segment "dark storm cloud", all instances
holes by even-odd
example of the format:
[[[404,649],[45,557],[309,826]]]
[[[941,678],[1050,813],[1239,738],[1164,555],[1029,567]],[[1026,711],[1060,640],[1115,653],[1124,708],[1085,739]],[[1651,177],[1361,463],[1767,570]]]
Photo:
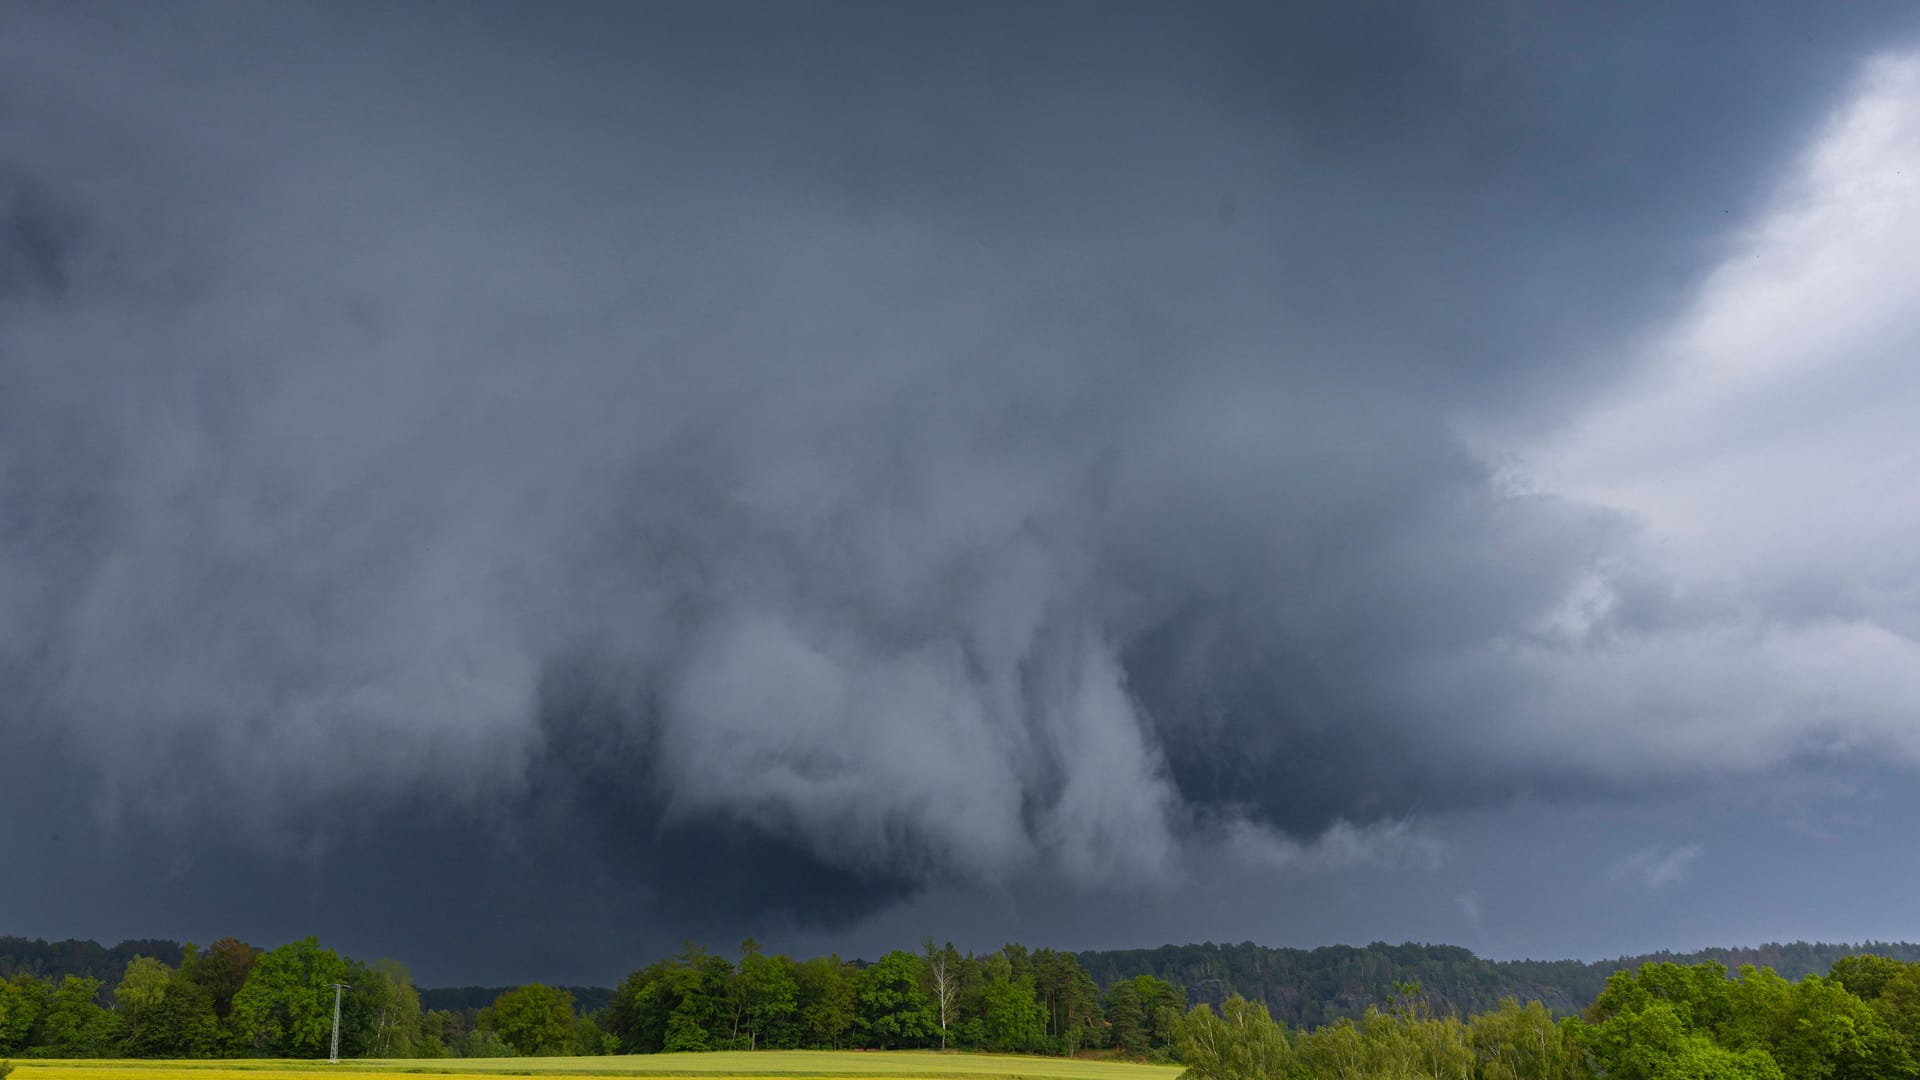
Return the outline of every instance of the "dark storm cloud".
[[[1544,631],[1586,580],[1604,579],[1618,601],[1597,636],[1706,618],[1640,559],[1634,522],[1605,508],[1524,490],[1457,435],[1462,414],[1528,429],[1609,378],[1644,321],[1672,310],[1871,52],[1911,29],[1893,7],[1401,8],[1356,4],[1173,11],[1109,6],[418,6],[8,7],[0,70],[0,653],[9,741],[83,766],[103,820],[204,840],[198,858],[244,865],[246,845],[328,854],[356,846],[400,879],[491,857],[594,896],[639,896],[662,923],[721,930],[767,918],[841,925],[936,881],[994,888],[1036,872],[1084,886],[1152,878],[1271,826],[1291,836],[1545,794],[1624,795],[1711,761],[1679,752],[1639,776],[1542,753],[1562,719],[1516,707],[1543,676],[1502,644],[1547,642],[1579,663],[1584,643]]]
[[[0,298],[59,291],[66,282],[69,251],[74,242],[72,222],[59,209],[52,196],[29,182],[0,173]]]

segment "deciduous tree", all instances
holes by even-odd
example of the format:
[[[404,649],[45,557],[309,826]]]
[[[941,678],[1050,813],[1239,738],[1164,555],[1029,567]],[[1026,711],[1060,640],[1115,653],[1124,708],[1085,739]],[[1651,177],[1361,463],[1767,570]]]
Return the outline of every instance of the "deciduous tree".
[[[1286,1080],[1295,1060],[1283,1027],[1272,1019],[1265,1005],[1233,995],[1223,1005],[1220,1014],[1205,1005],[1198,1005],[1186,1015],[1175,1035],[1180,1060],[1188,1066],[1181,1080]]]
[[[29,1038],[37,1053],[55,1057],[97,1057],[113,1054],[121,1033],[119,1019],[100,1006],[97,1001],[102,983],[98,979],[69,975],[46,996],[44,1005]]]
[[[860,1025],[871,1043],[882,1048],[895,1048],[919,1045],[933,1030],[932,1007],[920,985],[920,961],[912,954],[899,949],[888,953],[862,973],[858,994],[858,1013]]]
[[[1532,1001],[1523,1006],[1512,998],[1506,998],[1495,1011],[1474,1016],[1468,1023],[1469,1040],[1479,1064],[1479,1080],[1580,1080],[1585,1074],[1585,1052],[1567,1027],[1557,1022],[1540,1001]]]
[[[259,955],[251,964],[247,980],[233,998],[232,1023],[241,1044],[259,1055],[294,1058],[324,1056],[330,1043],[335,994],[332,984],[350,982],[351,965],[333,951],[321,948],[315,938],[307,937]]]
[[[1036,996],[1031,973],[1016,974],[1013,963],[1004,950],[987,958],[984,964],[985,978],[981,991],[982,1012],[980,1017],[983,1042],[988,1048],[1001,1051],[1024,1052],[1039,1048],[1045,1037],[1045,1015]]]
[[[960,958],[958,952],[950,942],[939,948],[935,947],[932,937],[927,937],[923,943],[926,978],[930,997],[933,1003],[940,1037],[940,1049],[945,1050],[948,1046],[949,1029],[956,1016],[960,986]]]
[[[814,958],[800,964],[798,971],[799,998],[802,1021],[815,1046],[839,1048],[857,1021],[857,988],[846,964],[836,955]]]
[[[788,957],[764,954],[756,948],[743,954],[736,980],[743,1003],[741,1014],[749,1049],[789,1044],[797,1013],[798,988],[793,963]]]
[[[24,1049],[45,1005],[48,989],[41,980],[29,973],[20,973],[0,983],[0,1053],[16,1053]]]
[[[216,1016],[224,1021],[231,1015],[233,999],[245,984],[261,951],[230,936],[215,941],[205,949],[196,952],[190,945],[181,969],[208,991]]]
[[[518,1055],[563,1054],[574,1050],[574,999],[568,991],[540,984],[531,984],[504,991],[480,1016],[480,1027],[496,1033]]]
[[[383,959],[369,965],[363,978],[373,1011],[373,1018],[369,1052],[372,1056],[388,1058],[413,1056],[421,1037],[422,1012],[417,991],[407,968],[397,960]]]
[[[121,980],[113,992],[114,1003],[130,1021],[137,1021],[143,1011],[158,1006],[164,997],[174,970],[167,965],[147,956],[136,956],[127,966]]]

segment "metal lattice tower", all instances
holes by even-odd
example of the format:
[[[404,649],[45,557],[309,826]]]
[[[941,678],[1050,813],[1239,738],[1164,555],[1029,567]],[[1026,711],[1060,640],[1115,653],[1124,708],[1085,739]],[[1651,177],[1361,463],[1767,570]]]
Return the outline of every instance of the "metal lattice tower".
[[[350,988],[347,983],[337,983],[330,984],[336,990],[333,1014],[329,1064],[339,1064],[340,1023],[341,1019],[341,1005],[343,990]]]

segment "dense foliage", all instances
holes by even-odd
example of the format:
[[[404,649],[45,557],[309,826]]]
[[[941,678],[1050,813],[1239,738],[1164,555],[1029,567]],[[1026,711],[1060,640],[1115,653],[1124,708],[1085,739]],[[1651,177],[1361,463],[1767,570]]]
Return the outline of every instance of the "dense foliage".
[[[1610,975],[1651,962],[1690,965],[1713,961],[1732,971],[1749,964],[1772,969],[1789,980],[1826,972],[1838,959],[1864,952],[1904,961],[1920,961],[1920,944],[1871,942],[1859,945],[1796,942],[1743,949],[1712,949],[1689,954],[1655,953],[1603,961],[1491,961],[1458,947],[1414,944],[1323,947],[1311,950],[1265,947],[1249,943],[1166,946],[1154,949],[1079,953],[1080,962],[1102,987],[1145,973],[1188,989],[1188,1005],[1204,1002],[1218,1006],[1234,993],[1265,1005],[1274,1018],[1294,1028],[1321,1026],[1346,1017],[1358,1019],[1370,1008],[1390,1001],[1395,985],[1417,981],[1435,1007],[1465,1015],[1496,1009],[1503,999],[1538,1000],[1558,1016],[1577,1012],[1600,995]]]
[[[1423,1077],[1439,1080],[1907,1080],[1920,1076],[1920,1026],[1910,1004],[1920,989],[1920,964],[1864,955],[1837,961],[1828,977],[1809,975],[1793,982],[1769,969],[1746,965],[1731,979],[1724,964],[1646,963],[1638,971],[1613,974],[1583,1016],[1556,1020],[1543,1005],[1506,1000],[1493,1010],[1466,1017],[1435,1012],[1415,985],[1401,986],[1396,1007],[1292,1033],[1261,1005],[1232,995],[1219,1012],[1201,1004],[1181,1019],[1176,1031],[1176,1052],[1189,1068],[1183,1080],[1301,1080]]]
[[[1839,958],[1863,952],[1901,961],[1920,961],[1920,944],[1870,942],[1856,945],[1800,942],[1682,954],[1656,953],[1604,961],[1492,961],[1457,947],[1410,944],[1325,947],[1311,950],[1265,947],[1248,943],[1169,946],[1154,949],[1080,952],[1075,958],[1103,991],[1142,974],[1186,989],[1181,1008],[1202,1002],[1219,1006],[1233,993],[1266,1005],[1273,1017],[1293,1028],[1321,1026],[1344,1017],[1359,1019],[1368,1008],[1389,1002],[1395,985],[1416,981],[1436,1007],[1464,1014],[1491,1011],[1505,998],[1540,1001],[1556,1015],[1574,1014],[1596,998],[1611,974],[1650,962],[1689,965],[1712,961],[1734,970],[1748,964],[1771,969],[1789,980],[1825,973]],[[146,956],[178,968],[184,947],[171,941],[130,941],[108,948],[92,942],[48,942],[0,936],[0,980],[25,971],[55,983],[70,973],[101,980],[103,1005],[135,956]],[[419,989],[422,1008],[471,1017],[511,986]],[[596,1015],[612,1001],[612,989],[566,985],[580,1011]],[[237,983],[217,998],[222,1019]]]
[[[1167,1049],[1183,997],[1177,989],[1149,976],[1102,993],[1071,953],[1009,945],[983,957],[927,942],[919,954],[895,950],[866,965],[830,956],[803,961],[765,952],[749,940],[738,963],[694,946],[627,976],[597,1020],[620,1051],[640,1053],[683,1050],[825,1047],[948,1047],[1055,1053],[1108,1044],[1116,1028],[1108,1019],[1117,1009],[1124,1046],[1142,1055]]]
[[[183,946],[178,942],[154,939],[127,940],[108,948],[94,941],[68,940],[52,942],[13,936],[0,936],[0,980],[27,973],[57,982],[70,974],[97,979],[110,986],[118,981],[130,961],[137,956],[153,957],[170,966],[178,966],[183,958]]]
[[[1462,950],[1414,946],[1304,952],[1209,945],[1126,953],[1076,954],[1010,944],[983,956],[927,941],[918,952],[891,951],[870,964],[831,956],[799,960],[744,942],[737,961],[694,945],[632,973],[591,1012],[566,988],[531,985],[500,990],[479,1007],[425,1008],[405,968],[391,960],[362,963],[305,938],[265,952],[231,939],[177,950],[178,963],[135,952],[109,987],[95,976],[18,970],[0,982],[0,1057],[322,1057],[331,1041],[335,985],[340,985],[341,1052],[352,1057],[502,1056],[775,1048],[951,1048],[1053,1054],[1087,1052],[1185,1063],[1187,1080],[1288,1080],[1428,1077],[1443,1080],[1920,1080],[1920,961],[1874,954],[1834,954],[1825,973],[1786,974],[1753,964],[1651,962],[1606,976],[1579,1014],[1511,994],[1481,1009],[1458,1006],[1483,991],[1485,964]],[[1408,968],[1440,975],[1442,990],[1401,979],[1370,1000],[1377,979]],[[1268,1002],[1328,1017],[1319,1023],[1289,1024]],[[1794,946],[1777,954],[1802,965],[1820,948]],[[1184,986],[1140,967],[1199,976]],[[1243,982],[1261,988],[1259,999],[1236,992]]]
[[[491,1004],[504,992],[512,987],[467,985],[469,986],[418,989],[421,1007],[426,1010],[444,1010],[454,1012],[462,1012],[482,1009]],[[578,1010],[587,1013],[598,1013],[612,1001],[613,991],[605,987],[586,987],[569,985],[556,987],[572,995]]]

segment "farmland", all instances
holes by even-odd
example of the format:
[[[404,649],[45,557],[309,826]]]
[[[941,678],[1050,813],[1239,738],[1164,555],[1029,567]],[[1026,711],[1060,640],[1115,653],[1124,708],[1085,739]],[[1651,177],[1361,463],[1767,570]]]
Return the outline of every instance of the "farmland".
[[[310,1060],[139,1061],[122,1059],[18,1061],[13,1080],[318,1080],[350,1073],[423,1074],[455,1080],[484,1080],[505,1076],[607,1077],[840,1077],[882,1080],[945,1080],[949,1078],[1005,1078],[1009,1080],[1174,1080],[1179,1067],[1041,1056],[921,1051],[785,1051],[674,1053],[617,1056],[460,1059],[348,1060],[336,1066]]]

